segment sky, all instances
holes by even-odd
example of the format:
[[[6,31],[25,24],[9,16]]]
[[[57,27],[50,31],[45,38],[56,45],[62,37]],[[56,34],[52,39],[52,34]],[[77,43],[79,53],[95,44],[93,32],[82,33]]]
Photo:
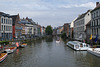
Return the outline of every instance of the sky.
[[[65,23],[69,23],[71,22],[81,14],[86,12],[86,11],[90,9],[94,9],[96,5],[96,2],[100,2],[100,0],[0,0],[0,11],[8,14],[15,15],[19,13],[21,19],[22,18],[28,17],[32,19],[34,19],[32,20],[39,24],[46,27],[47,25],[51,25],[52,27],[56,27],[61,26]]]

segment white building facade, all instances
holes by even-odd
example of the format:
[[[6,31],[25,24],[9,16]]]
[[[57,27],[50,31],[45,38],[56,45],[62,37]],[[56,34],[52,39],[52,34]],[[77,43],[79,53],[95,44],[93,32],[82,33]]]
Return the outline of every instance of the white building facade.
[[[4,13],[0,15],[1,22],[0,20],[1,24],[1,32],[2,40],[11,40],[12,38],[12,19],[9,14],[6,14]]]
[[[89,10],[85,13],[84,13],[77,18],[74,22],[74,39],[81,40],[87,39],[86,38],[86,34],[85,33],[86,29],[86,25],[91,19],[91,15],[90,11],[92,10]]]

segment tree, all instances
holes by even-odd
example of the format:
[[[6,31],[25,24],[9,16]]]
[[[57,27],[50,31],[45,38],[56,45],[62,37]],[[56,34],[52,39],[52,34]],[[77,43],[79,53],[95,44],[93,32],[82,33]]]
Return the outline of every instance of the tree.
[[[52,35],[53,31],[51,26],[50,25],[46,27],[46,31],[45,29],[47,35]]]
[[[66,39],[67,37],[65,31],[61,36],[61,38]]]

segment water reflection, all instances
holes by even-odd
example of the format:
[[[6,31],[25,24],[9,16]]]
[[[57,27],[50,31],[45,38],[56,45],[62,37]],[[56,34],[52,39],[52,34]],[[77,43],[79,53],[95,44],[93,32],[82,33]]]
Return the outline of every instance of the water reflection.
[[[75,51],[72,49],[66,46],[66,44],[61,40],[59,44],[56,44],[56,39],[54,38],[48,38],[44,40],[39,39],[41,40],[33,41],[28,43],[27,47],[23,48],[20,48],[16,50],[17,51],[12,54],[9,54],[6,60],[1,63],[0,62],[0,67],[98,67],[100,66],[99,61],[100,63],[100,58],[99,58],[88,53],[86,52],[88,51]]]
[[[47,39],[46,37],[46,42],[52,42],[53,41],[53,37],[48,37]]]
[[[16,52],[17,55],[19,55],[19,49],[17,49]]]

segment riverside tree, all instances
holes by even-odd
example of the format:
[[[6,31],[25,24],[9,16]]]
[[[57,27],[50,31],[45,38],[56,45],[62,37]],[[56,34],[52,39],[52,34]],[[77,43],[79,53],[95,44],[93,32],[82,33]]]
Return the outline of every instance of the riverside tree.
[[[47,35],[52,35],[53,31],[51,26],[50,25],[46,27],[46,31],[45,29]]]

